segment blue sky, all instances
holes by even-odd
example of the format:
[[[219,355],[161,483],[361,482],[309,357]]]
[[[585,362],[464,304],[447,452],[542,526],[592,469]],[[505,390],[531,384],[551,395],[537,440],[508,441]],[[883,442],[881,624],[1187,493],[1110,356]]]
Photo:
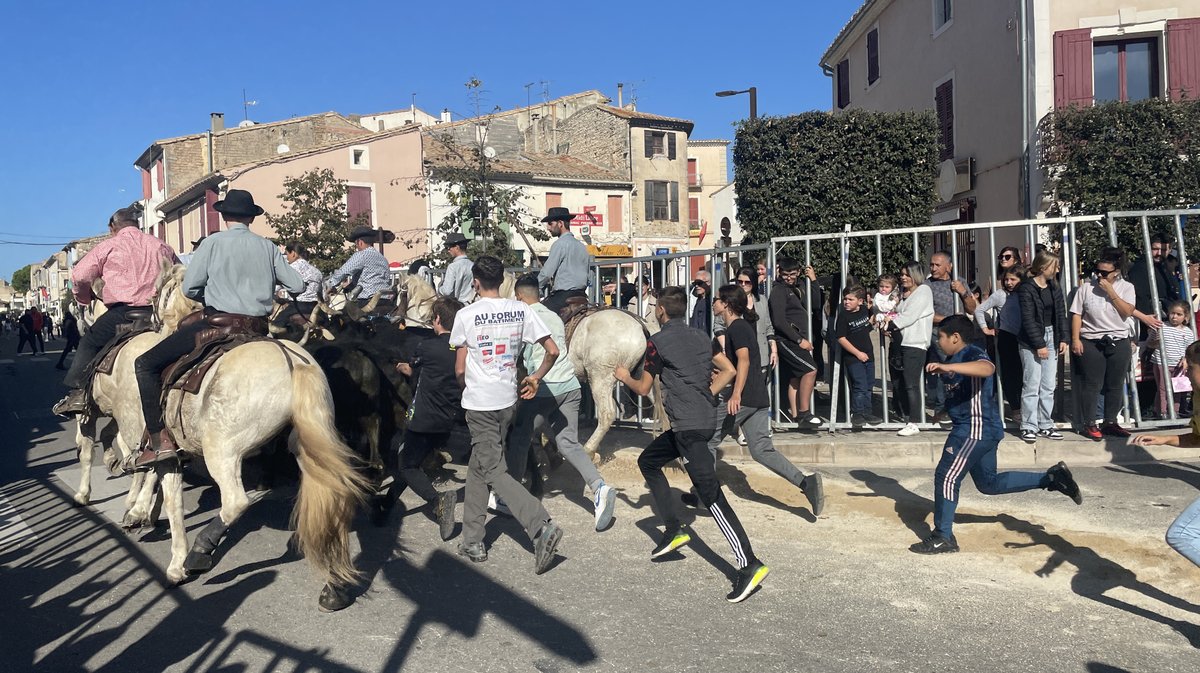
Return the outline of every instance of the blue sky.
[[[536,101],[545,80],[551,97],[597,88],[615,99],[617,82],[624,82],[626,99],[635,94],[640,110],[694,120],[693,138],[732,138],[732,123],[748,114],[748,97],[715,98],[715,90],[757,87],[759,115],[783,115],[829,107],[830,82],[817,65],[819,57],[860,3],[856,0],[733,2],[693,2],[513,3],[464,1],[439,3],[267,1],[243,0],[237,3],[121,1],[0,0],[0,75],[5,91],[0,104],[0,192],[6,205],[0,228],[0,278],[9,279],[16,268],[44,259],[70,239],[102,233],[110,212],[140,197],[140,179],[132,163],[153,140],[206,130],[210,112],[225,112],[228,125],[242,119],[242,88],[257,104],[249,118],[263,122],[326,111],[365,113],[408,107],[414,92],[418,107],[434,113],[449,107],[458,118],[471,112],[463,83],[473,76],[483,81],[488,106],[525,106],[527,82]]]

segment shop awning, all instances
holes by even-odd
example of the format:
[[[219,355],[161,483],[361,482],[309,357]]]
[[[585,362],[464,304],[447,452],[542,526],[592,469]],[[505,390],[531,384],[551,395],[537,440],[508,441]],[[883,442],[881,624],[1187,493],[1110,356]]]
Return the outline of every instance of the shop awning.
[[[617,257],[632,257],[632,252],[630,246],[617,244],[611,244],[602,246],[590,245],[587,246],[588,252],[594,257],[612,258]]]

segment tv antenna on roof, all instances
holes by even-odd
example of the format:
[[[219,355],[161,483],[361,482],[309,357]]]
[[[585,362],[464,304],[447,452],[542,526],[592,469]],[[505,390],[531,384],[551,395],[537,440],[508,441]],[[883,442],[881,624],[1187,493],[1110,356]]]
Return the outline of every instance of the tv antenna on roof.
[[[254,100],[247,100],[246,94],[246,90],[247,89],[243,88],[243,98],[244,120],[248,120],[248,109],[249,107],[258,105],[258,101]]]

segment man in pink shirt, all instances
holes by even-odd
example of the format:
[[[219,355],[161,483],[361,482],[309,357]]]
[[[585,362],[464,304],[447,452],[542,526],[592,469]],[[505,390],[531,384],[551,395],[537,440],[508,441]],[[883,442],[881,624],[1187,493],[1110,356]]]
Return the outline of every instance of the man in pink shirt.
[[[84,407],[83,378],[93,358],[115,335],[118,326],[126,321],[125,315],[129,310],[150,307],[155,291],[155,283],[164,260],[176,264],[178,260],[173,250],[160,240],[141,231],[139,227],[141,207],[137,204],[116,211],[108,225],[111,237],[96,246],[74,265],[71,276],[75,298],[81,305],[92,301],[91,283],[102,277],[105,283],[103,299],[108,309],[91,327],[84,336],[64,381],[70,390],[67,396],[54,406],[53,413],[68,416],[82,412]]]

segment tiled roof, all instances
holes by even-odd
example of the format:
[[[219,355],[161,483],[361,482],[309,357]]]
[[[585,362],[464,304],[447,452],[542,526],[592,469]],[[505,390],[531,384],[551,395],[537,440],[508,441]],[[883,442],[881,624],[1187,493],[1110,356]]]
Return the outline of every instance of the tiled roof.
[[[890,2],[890,0],[864,0],[863,4],[859,7],[839,32],[822,56],[819,65],[826,65],[828,60],[836,49],[847,36],[855,29],[858,24],[871,10],[874,6],[884,2]]]
[[[358,129],[365,135],[373,132],[334,111],[321,113],[271,122],[254,124],[250,126],[240,127],[236,126],[228,127],[213,134],[217,136],[223,136],[253,130],[257,130],[314,120],[320,118],[339,118],[357,129],[348,128],[344,130],[351,133]],[[168,144],[205,137],[207,132],[198,133],[156,140],[140,155],[134,165],[142,165],[147,162],[154,149]]]
[[[618,117],[631,120],[636,119],[654,121],[660,121],[685,124],[690,127],[694,124],[689,120],[659,115],[623,108],[619,108],[611,106],[598,106],[599,109]]]
[[[520,153],[506,155],[489,160],[490,170],[496,174],[530,179],[537,178],[609,182],[629,184],[630,180],[628,175],[595,165],[570,155]],[[440,142],[427,143],[425,150],[425,159],[435,170],[440,167],[458,167],[463,165],[463,159],[456,155],[451,148]],[[463,156],[470,160],[472,154],[469,148],[463,150]]]

